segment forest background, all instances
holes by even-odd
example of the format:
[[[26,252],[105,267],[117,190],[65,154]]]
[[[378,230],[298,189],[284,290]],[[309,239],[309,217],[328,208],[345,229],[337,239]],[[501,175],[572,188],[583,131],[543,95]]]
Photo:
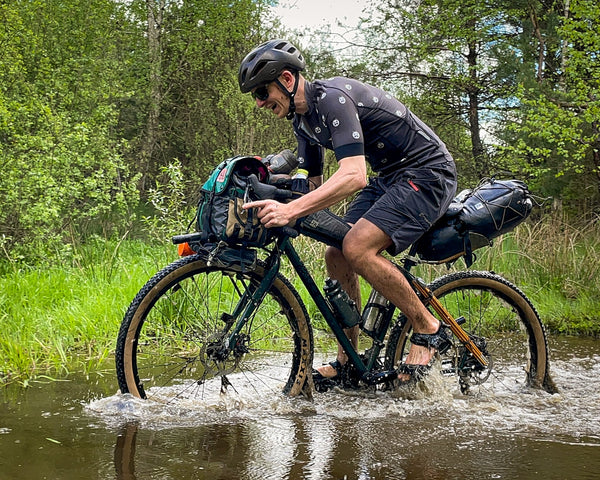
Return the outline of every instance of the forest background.
[[[0,378],[5,381],[67,371],[75,363],[91,369],[110,357],[120,321],[129,302],[148,277],[175,257],[168,238],[187,229],[193,217],[199,187],[217,163],[236,154],[268,154],[295,145],[290,125],[258,110],[249,96],[239,93],[236,71],[243,56],[266,38],[284,37],[303,46],[309,79],[346,75],[381,86],[404,102],[440,135],[457,161],[461,188],[472,187],[483,177],[499,174],[525,180],[542,204],[525,224],[483,254],[479,266],[500,271],[524,289],[534,301],[551,333],[599,335],[600,327],[600,67],[600,6],[596,0],[372,0],[356,31],[288,31],[272,14],[273,1],[259,0],[0,0],[0,295]],[[334,158],[328,157],[328,172],[335,168]]]

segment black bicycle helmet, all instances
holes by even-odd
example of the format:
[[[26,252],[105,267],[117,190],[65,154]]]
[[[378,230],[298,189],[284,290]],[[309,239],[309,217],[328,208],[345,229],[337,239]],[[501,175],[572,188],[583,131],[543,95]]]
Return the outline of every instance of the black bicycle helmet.
[[[298,72],[304,70],[305,66],[304,58],[297,48],[288,41],[280,39],[274,39],[266,42],[260,45],[250,52],[244,59],[241,64],[238,77],[240,89],[243,93],[247,93],[258,87],[265,85],[277,79],[283,70],[288,69],[294,72]]]

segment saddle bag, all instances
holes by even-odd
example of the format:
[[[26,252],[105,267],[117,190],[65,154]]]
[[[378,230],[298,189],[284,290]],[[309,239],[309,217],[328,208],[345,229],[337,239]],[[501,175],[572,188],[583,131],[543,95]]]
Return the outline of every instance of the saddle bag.
[[[413,245],[412,254],[416,254],[423,260],[434,263],[449,263],[463,256],[468,268],[473,262],[473,251],[492,244],[493,239],[512,230],[529,216],[533,207],[533,200],[526,184],[518,180],[498,180],[492,179],[483,179],[475,189],[463,192],[453,200],[447,212]]]
[[[216,167],[209,178],[202,187],[197,212],[197,230],[202,233],[201,244],[217,244],[223,241],[230,245],[240,245],[252,247],[263,247],[273,239],[271,233],[260,223],[255,209],[243,210],[242,205],[246,202],[251,200],[248,196],[248,177],[253,174],[262,182],[268,183],[269,172],[266,166],[257,157],[249,156],[236,156],[226,160]]]

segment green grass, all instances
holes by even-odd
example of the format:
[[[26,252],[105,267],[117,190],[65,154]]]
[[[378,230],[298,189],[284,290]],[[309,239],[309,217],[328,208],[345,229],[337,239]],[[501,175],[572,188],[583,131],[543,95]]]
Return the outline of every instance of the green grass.
[[[97,240],[75,251],[68,265],[48,267],[27,268],[8,263],[0,264],[0,381],[23,381],[38,375],[60,376],[70,371],[92,371],[107,362],[111,362],[120,322],[130,302],[141,287],[151,276],[176,258],[176,249],[170,244],[150,246],[139,241],[114,242]],[[600,336],[600,223],[591,222],[576,229],[555,216],[538,223],[523,224],[514,232],[496,241],[494,247],[476,251],[477,259],[472,269],[496,271],[520,287],[532,300],[550,333]],[[321,286],[326,276],[323,259],[324,247],[306,239],[297,239],[297,250],[304,252],[308,267],[314,272],[317,285]],[[321,341],[330,342],[326,325],[297,278],[284,263],[284,274],[289,277],[302,296]],[[449,272],[445,266],[418,267],[417,274],[427,280]],[[465,268],[460,260],[453,268]],[[367,296],[367,286],[363,283],[363,296]]]
[[[173,259],[162,247],[152,249],[140,242],[126,242],[120,245],[118,253],[114,255],[117,245],[111,242],[101,245],[97,244],[86,248],[71,266],[30,269],[5,268],[6,272],[0,278],[0,319],[3,327],[0,336],[0,376],[6,381],[31,377],[39,373],[61,375],[71,370],[89,370],[94,368],[112,353],[118,329],[125,310],[139,289],[155,271]]]

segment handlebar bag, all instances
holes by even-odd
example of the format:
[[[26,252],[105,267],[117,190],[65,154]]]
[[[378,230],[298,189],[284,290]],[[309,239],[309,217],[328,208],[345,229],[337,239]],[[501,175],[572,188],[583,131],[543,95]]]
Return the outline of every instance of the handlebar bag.
[[[197,213],[197,230],[202,233],[201,242],[205,244],[216,244],[223,241],[230,245],[241,245],[253,247],[260,247],[264,246],[272,241],[272,235],[259,221],[256,209],[243,210],[242,205],[249,200],[248,176],[255,174],[261,182],[268,182],[269,172],[267,168],[257,157],[249,156],[236,156],[226,160],[217,166],[201,189]]]
[[[436,263],[447,263],[464,256],[468,267],[473,263],[473,250],[491,245],[493,239],[512,230],[530,215],[533,205],[532,197],[525,182],[517,180],[497,180],[493,178],[482,180],[476,188],[452,202],[448,212],[427,232],[415,244],[413,251],[423,260]]]

